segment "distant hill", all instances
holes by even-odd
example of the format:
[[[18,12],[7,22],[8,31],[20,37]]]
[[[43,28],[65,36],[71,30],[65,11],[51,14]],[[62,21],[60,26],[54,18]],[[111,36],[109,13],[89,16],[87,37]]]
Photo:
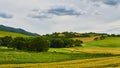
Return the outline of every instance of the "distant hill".
[[[38,36],[39,34],[29,32],[24,30],[20,28],[15,28],[2,25],[0,25],[0,31],[5,31],[10,32],[19,33],[32,36]]]
[[[29,37],[31,36],[23,34],[11,32],[4,31],[0,31],[0,37],[10,36],[14,38],[15,37]]]

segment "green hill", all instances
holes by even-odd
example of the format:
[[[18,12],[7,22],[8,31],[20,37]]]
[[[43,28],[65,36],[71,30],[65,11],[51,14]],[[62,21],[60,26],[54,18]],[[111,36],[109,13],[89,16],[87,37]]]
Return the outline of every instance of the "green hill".
[[[0,31],[0,37],[8,36],[17,37],[30,37],[28,35],[20,34],[20,33],[8,32],[4,31]]]
[[[94,41],[86,43],[83,44],[84,47],[109,47],[116,48],[120,47],[120,37],[107,37],[106,39],[102,40]]]
[[[32,36],[38,36],[39,34],[29,32],[24,30],[20,28],[15,28],[2,25],[0,25],[0,31],[5,31],[10,32],[19,33]]]

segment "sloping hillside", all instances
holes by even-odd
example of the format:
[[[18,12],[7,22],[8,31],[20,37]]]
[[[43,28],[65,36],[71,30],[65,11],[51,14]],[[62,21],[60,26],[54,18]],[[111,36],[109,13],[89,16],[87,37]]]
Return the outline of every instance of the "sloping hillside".
[[[20,28],[15,28],[2,25],[0,25],[0,31],[3,31],[12,32],[24,34],[32,36],[38,36],[38,34],[34,33],[28,32]]]
[[[17,37],[28,37],[28,35],[21,34],[17,33],[9,32],[4,31],[0,31],[0,37],[8,36]]]
[[[103,40],[94,41],[83,44],[84,47],[110,47],[115,48],[120,47],[120,37],[109,37]]]

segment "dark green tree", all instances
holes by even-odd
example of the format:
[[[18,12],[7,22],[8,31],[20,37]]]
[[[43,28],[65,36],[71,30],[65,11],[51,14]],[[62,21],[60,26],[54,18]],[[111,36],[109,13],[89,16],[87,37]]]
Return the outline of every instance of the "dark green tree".
[[[49,40],[46,39],[42,37],[34,37],[36,38],[32,38],[29,44],[29,50],[33,51],[46,52],[49,50],[50,44]]]
[[[64,41],[62,39],[58,38],[55,38],[51,40],[51,47],[56,48],[60,48],[64,47]]]
[[[8,48],[11,43],[12,41],[13,40],[11,36],[4,36],[6,37],[2,37],[1,40],[1,45],[3,46],[7,46]]]
[[[83,46],[81,45],[83,42],[79,40],[75,40],[74,43],[75,46]]]
[[[68,38],[64,38],[62,39],[64,42],[64,47],[73,47],[74,43],[73,44],[74,40]]]
[[[14,38],[11,44],[11,47],[15,49],[15,48],[19,50],[25,50],[26,49],[26,45],[29,45],[25,43],[27,43],[27,41],[22,37],[17,37],[15,38]]]

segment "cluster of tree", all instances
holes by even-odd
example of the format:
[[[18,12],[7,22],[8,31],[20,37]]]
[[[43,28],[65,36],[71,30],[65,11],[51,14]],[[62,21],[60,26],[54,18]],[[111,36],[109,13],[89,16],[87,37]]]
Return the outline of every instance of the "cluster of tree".
[[[110,34],[112,35],[107,35],[110,37],[120,37],[120,34]]]
[[[48,50],[50,47],[55,48],[72,47],[77,46],[81,46],[81,45],[83,42],[79,40],[74,40],[67,38],[48,38],[43,36],[35,37],[31,37],[27,38],[19,37],[13,38],[10,36],[4,36],[6,37],[1,37],[0,40],[0,46],[4,46],[15,49],[20,50],[31,51],[35,51],[44,52],[48,51]]]
[[[53,37],[54,38],[59,38],[57,37],[62,38],[60,37],[68,38],[81,37],[90,37],[90,35],[86,33],[82,33],[70,32],[63,32],[61,33],[57,32],[59,33],[56,32],[51,34],[46,34],[45,36]],[[63,36],[58,36],[61,34],[65,35]]]
[[[47,39],[43,37],[35,37],[27,38],[19,37],[13,38],[9,36],[5,36],[5,37],[0,38],[0,45],[3,46],[7,46],[7,47],[19,50],[35,51],[44,52],[48,51],[48,50],[50,46],[50,44],[49,40],[45,40]]]
[[[81,46],[83,45],[81,45],[83,42],[79,40],[74,40],[67,38],[53,38],[49,41],[51,41],[51,43],[50,47],[55,48],[59,48],[68,47]]]
[[[106,38],[106,36],[102,36],[94,38],[95,41],[100,40],[102,40]]]
[[[83,33],[71,32],[65,32],[59,33],[61,32],[55,32],[55,33],[43,35],[46,36],[56,38],[68,38],[81,37],[85,37],[98,36],[103,36],[108,37],[106,36],[111,37],[120,37],[120,34],[114,34],[100,33],[91,32],[87,33]],[[61,33],[63,36],[60,36]],[[99,39],[99,38],[98,37],[98,39]]]

